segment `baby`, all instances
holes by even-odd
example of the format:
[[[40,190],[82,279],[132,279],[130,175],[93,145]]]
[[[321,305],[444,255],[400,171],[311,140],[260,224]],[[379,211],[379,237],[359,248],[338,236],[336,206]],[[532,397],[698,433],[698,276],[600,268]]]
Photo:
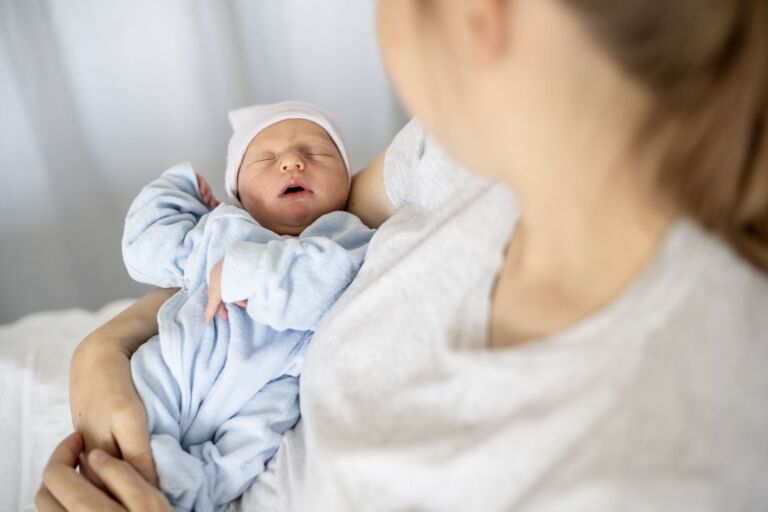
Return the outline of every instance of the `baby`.
[[[162,489],[176,510],[221,510],[250,486],[277,449],[283,433],[299,420],[298,379],[304,352],[318,322],[354,278],[362,263],[372,231],[353,215],[343,211],[350,188],[350,170],[345,147],[338,129],[326,114],[314,106],[297,101],[250,107],[229,113],[234,134],[229,142],[225,183],[232,205],[219,205],[206,182],[186,163],[176,165],[142,190],[129,209],[122,245],[126,267],[133,279],[161,287],[181,287],[158,311],[159,334],[143,345],[131,358],[132,376],[147,413],[152,449]]]

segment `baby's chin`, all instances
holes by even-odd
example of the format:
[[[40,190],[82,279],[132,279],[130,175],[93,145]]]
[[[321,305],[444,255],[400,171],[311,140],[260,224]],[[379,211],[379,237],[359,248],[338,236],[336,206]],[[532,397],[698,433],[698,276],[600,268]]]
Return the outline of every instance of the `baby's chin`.
[[[283,235],[297,235],[322,216],[332,211],[343,210],[346,198],[339,198],[335,204],[330,204],[326,201],[320,201],[300,199],[274,204],[265,204],[255,212],[252,205],[245,206],[246,210],[264,227],[276,233]]]
[[[327,212],[319,207],[316,203],[300,201],[294,201],[283,206],[277,215],[278,219],[287,224],[294,225],[308,225]]]
[[[264,227],[281,235],[291,235],[296,236],[327,212],[309,208],[303,208],[292,204],[288,212],[282,212],[262,221],[255,217],[260,223]]]

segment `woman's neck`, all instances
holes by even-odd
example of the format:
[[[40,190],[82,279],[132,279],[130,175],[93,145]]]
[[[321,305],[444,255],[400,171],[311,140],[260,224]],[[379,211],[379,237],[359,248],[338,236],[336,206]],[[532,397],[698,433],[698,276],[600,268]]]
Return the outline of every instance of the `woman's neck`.
[[[605,152],[580,158],[562,148],[549,162],[541,161],[531,168],[540,170],[549,165],[564,165],[568,162],[579,162],[578,167],[572,164],[573,173],[559,173],[561,182],[556,185],[542,181],[529,180],[521,191],[515,190],[522,213],[521,220],[507,246],[503,266],[494,288],[490,339],[492,347],[508,346],[556,332],[603,307],[623,291],[645,267],[665,235],[676,214],[675,210],[638,177],[650,175],[650,170],[621,164],[619,159],[608,158]]]
[[[656,107],[656,97],[615,63],[571,16],[545,12],[559,4],[548,2],[529,2],[529,23],[518,25],[513,50],[476,80],[484,94],[472,96],[478,133],[472,137],[445,137],[456,156],[470,168],[508,184],[520,205],[521,220],[506,249],[503,267],[494,288],[491,334],[491,344],[504,347],[557,332],[607,305],[633,281],[653,255],[677,212],[654,188],[663,148],[638,143],[637,134]],[[552,30],[558,34],[558,40],[551,38]],[[542,31],[546,19],[551,26]]]

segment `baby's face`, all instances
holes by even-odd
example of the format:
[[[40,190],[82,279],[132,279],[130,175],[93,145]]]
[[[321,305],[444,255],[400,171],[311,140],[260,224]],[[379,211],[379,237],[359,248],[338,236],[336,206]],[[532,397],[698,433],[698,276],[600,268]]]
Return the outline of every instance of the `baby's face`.
[[[238,177],[238,196],[243,207],[263,226],[279,234],[297,235],[323,214],[342,209],[345,205],[349,191],[349,181],[343,160],[333,141],[324,129],[313,122],[301,119],[291,119],[274,124],[263,130],[250,142],[240,166]]]

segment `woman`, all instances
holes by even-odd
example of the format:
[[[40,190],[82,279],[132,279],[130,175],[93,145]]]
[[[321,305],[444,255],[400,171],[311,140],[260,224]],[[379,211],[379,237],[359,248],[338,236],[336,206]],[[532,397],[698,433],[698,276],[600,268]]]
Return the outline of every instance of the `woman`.
[[[301,382],[302,420],[286,437],[267,471],[239,503],[245,510],[601,510],[630,509],[743,510],[765,508],[768,497],[758,478],[768,467],[768,419],[763,406],[768,390],[768,58],[768,8],[763,0],[628,0],[623,2],[590,0],[382,0],[378,15],[380,45],[393,83],[405,105],[434,140],[413,121],[394,140],[387,153],[356,177],[349,209],[380,228],[370,246],[365,268],[320,327],[307,354]],[[85,339],[72,360],[72,412],[87,447],[123,454],[124,462],[93,449],[95,475],[128,510],[161,510],[167,505],[148,482],[154,478],[141,408],[129,381],[128,356],[157,329],[153,318],[170,291],[156,291]],[[51,458],[37,500],[40,510],[99,509],[120,505],[74,472],[83,440],[76,434],[62,442]],[[469,170],[455,167],[440,148]]]

